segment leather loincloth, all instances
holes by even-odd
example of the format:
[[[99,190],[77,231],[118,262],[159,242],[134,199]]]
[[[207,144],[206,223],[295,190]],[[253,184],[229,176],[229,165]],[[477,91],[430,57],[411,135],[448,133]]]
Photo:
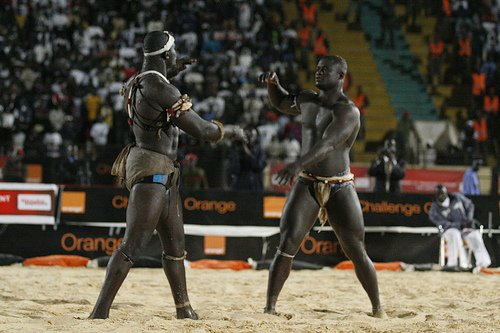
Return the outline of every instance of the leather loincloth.
[[[126,187],[130,190],[136,181],[144,177],[154,175],[167,175],[175,173],[171,183],[176,185],[179,169],[174,162],[168,156],[153,151],[138,147],[133,144],[129,144],[122,150],[116,159],[112,167],[111,174],[119,177],[121,181],[125,182]]]
[[[328,218],[327,212],[325,206],[329,199],[331,194],[332,190],[334,190],[333,194],[340,190],[342,188],[352,183],[354,179],[354,175],[348,169],[338,174],[330,177],[316,176],[308,172],[301,171],[298,176],[304,179],[311,181],[314,185],[314,189],[315,197],[320,207],[318,215],[318,219],[320,220],[321,226],[320,233]]]

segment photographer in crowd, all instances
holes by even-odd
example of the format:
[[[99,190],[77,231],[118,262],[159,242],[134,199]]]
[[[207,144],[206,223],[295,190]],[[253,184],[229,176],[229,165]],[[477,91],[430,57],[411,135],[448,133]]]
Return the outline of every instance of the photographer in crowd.
[[[374,192],[385,193],[402,193],[402,188],[400,182],[405,176],[405,170],[406,162],[402,159],[396,157],[396,141],[393,139],[389,139],[384,142],[384,147],[379,150],[377,158],[371,162],[368,172],[369,176],[375,177],[375,183]]]

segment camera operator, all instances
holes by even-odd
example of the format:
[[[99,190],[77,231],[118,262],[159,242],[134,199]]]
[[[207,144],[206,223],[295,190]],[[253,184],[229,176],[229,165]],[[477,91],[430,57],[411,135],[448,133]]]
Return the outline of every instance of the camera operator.
[[[393,139],[389,139],[384,142],[384,147],[379,150],[377,158],[371,162],[371,165],[368,171],[368,174],[376,179],[375,183],[374,192],[385,193],[402,193],[402,188],[400,182],[405,176],[405,168],[406,162],[402,159],[396,158],[396,141]]]

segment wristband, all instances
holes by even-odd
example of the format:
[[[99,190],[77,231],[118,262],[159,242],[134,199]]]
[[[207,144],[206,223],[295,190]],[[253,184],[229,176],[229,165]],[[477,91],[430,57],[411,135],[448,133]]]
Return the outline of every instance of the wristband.
[[[217,143],[223,139],[224,139],[225,134],[224,125],[218,121],[214,120],[210,121],[219,127],[220,133],[220,137],[212,141],[212,143]]]

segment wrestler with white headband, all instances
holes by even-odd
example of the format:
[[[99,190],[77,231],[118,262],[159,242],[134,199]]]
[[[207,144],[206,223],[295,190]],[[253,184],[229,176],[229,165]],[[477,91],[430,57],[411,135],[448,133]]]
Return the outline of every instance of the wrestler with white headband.
[[[154,51],[148,51],[144,50],[144,55],[147,56],[152,56],[159,55],[170,50],[174,44],[175,43],[175,39],[173,35],[169,32],[167,31],[163,31],[163,33],[167,36],[167,40],[165,44],[161,48]]]
[[[163,252],[161,256],[162,266],[169,283],[176,310],[176,319],[199,319],[188,298],[184,261],[186,257],[182,210],[182,201],[179,190],[180,169],[177,160],[181,130],[197,139],[216,143],[227,138],[248,142],[245,133],[239,125],[224,125],[216,120],[208,121],[203,119],[191,108],[192,104],[187,94],[183,94],[168,79],[196,60],[176,59],[175,40],[170,32],[152,31],[145,36],[143,50],[144,58],[141,70],[126,83],[121,91],[129,117],[128,121],[134,136],[135,142],[128,145],[121,151],[113,164],[111,173],[123,181],[130,191],[126,216],[126,228],[123,240],[109,260],[105,279],[90,319],[104,319],[108,318],[113,301],[128,273],[147,246],[156,230],[161,242]]]

